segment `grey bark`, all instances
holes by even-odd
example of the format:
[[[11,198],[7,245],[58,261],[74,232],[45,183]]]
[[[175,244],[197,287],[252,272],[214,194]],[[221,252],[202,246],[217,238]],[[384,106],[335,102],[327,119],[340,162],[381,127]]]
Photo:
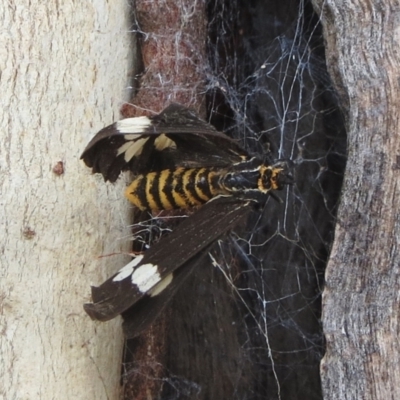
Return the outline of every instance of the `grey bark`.
[[[399,113],[399,44],[400,4],[395,1],[350,1],[314,0],[323,21],[328,65],[340,94],[347,118],[348,138],[348,158],[341,203],[338,214],[335,240],[326,273],[326,285],[323,297],[323,323],[327,344],[326,352],[321,368],[324,399],[400,399],[399,285],[400,281],[400,262],[399,249],[400,227],[399,205],[400,143],[398,131]]]

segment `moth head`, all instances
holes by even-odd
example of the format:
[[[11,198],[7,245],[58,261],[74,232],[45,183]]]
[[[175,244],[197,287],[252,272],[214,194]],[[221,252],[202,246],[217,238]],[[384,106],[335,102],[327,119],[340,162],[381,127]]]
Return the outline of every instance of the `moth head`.
[[[279,161],[271,165],[262,165],[260,169],[260,176],[258,182],[258,189],[263,192],[266,193],[272,190],[282,190],[285,185],[289,184],[293,184],[294,180],[291,171],[291,167],[288,161]]]

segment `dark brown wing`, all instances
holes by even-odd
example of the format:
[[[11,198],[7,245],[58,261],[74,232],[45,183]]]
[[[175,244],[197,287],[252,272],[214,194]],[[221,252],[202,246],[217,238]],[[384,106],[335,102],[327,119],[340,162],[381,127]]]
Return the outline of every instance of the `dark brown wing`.
[[[105,321],[111,319],[133,307],[128,313],[133,316],[137,310],[133,309],[138,306],[138,316],[146,314],[139,309],[144,305],[146,309],[151,309],[151,299],[160,295],[166,290],[172,290],[176,276],[175,272],[182,268],[190,268],[214,241],[233,228],[248,214],[252,207],[252,202],[236,199],[232,197],[221,197],[209,202],[190,217],[184,220],[175,231],[155,244],[141,256],[137,257],[97,288],[92,286],[92,297],[93,303],[85,304],[83,309],[94,319]]]
[[[146,295],[126,311],[121,314],[123,318],[123,331],[127,339],[134,338],[146,330],[157,318],[164,310],[173,298],[176,293],[190,275],[196,269],[206,267],[210,262],[206,260],[209,259],[209,252],[213,246],[213,242],[194,257],[173,272],[173,279],[169,285],[161,292],[155,296]]]
[[[114,182],[122,171],[129,170],[136,174],[178,167],[190,167],[225,166],[245,159],[249,155],[236,142],[206,122],[200,119],[196,113],[179,104],[171,104],[159,114],[151,117],[128,118],[117,122],[101,130],[88,144],[81,157],[87,166],[91,168],[94,173],[101,173],[106,181]]]

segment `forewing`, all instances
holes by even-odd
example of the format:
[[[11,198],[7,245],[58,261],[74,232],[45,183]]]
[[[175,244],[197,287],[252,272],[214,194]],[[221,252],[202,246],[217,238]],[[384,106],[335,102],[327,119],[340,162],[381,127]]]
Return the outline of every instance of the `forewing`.
[[[114,182],[122,171],[129,170],[136,174],[178,167],[190,167],[225,166],[242,160],[247,157],[247,153],[233,140],[204,121],[200,119],[196,113],[178,104],[171,104],[159,114],[152,117],[146,117],[130,118],[119,121],[101,130],[88,144],[81,157],[87,166],[92,168],[93,173],[101,173],[105,179]]]
[[[171,301],[175,294],[194,270],[201,267],[205,263],[205,259],[208,258],[208,254],[214,244],[212,243],[199,252],[191,259],[173,272],[173,279],[160,294],[154,296],[146,295],[126,311],[121,314],[124,320],[122,327],[126,338],[129,339],[137,336],[148,328],[157,318]]]
[[[85,311],[94,319],[105,321],[111,319],[132,307],[142,299],[158,296],[170,285],[174,282],[174,272],[181,267],[190,267],[190,262],[195,262],[198,255],[217,239],[238,224],[248,213],[252,207],[252,202],[240,200],[230,197],[221,197],[209,202],[188,218],[183,221],[172,233],[155,244],[146,252],[129,263],[113,276],[98,287],[92,287],[92,297],[93,303],[84,304]]]

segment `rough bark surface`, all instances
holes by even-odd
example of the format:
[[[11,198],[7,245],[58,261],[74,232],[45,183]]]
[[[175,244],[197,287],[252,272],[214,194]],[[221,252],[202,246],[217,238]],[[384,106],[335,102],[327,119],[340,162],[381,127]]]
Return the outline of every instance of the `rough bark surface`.
[[[115,399],[119,397],[120,362],[122,339],[119,321],[102,324],[95,323],[83,312],[82,303],[89,301],[91,283],[97,284],[113,272],[104,268],[106,264],[120,266],[125,261],[118,257],[99,260],[97,256],[127,248],[130,242],[125,240],[128,208],[121,194],[123,181],[117,186],[105,185],[100,177],[94,177],[79,159],[84,146],[98,129],[118,118],[118,108],[128,95],[123,93],[129,82],[131,47],[128,3],[123,0],[110,3],[100,0],[80,2],[46,2],[21,0],[17,2],[3,2],[0,6],[1,31],[0,36],[0,122],[2,135],[0,143],[0,199],[1,204],[0,225],[2,233],[0,267],[0,399]]]
[[[289,199],[285,230],[281,232],[282,208],[280,204],[271,204],[260,223],[258,215],[254,215],[248,229],[253,229],[258,219],[260,229],[252,237],[255,243],[264,243],[251,250],[251,262],[241,257],[250,250],[242,243],[243,254],[225,245],[222,259],[228,264],[233,284],[206,260],[198,267],[179,290],[166,311],[150,329],[138,338],[127,341],[124,369],[125,399],[264,399],[321,399],[319,361],[323,351],[323,342],[320,327],[320,287],[319,283],[331,243],[334,211],[341,182],[341,167],[332,168],[333,158],[344,160],[344,146],[338,144],[343,136],[336,120],[341,120],[331,93],[326,87],[324,60],[320,53],[319,26],[310,9],[298,8],[297,1],[259,1],[247,3],[230,1],[207,2],[207,16],[201,14],[200,2],[176,1],[137,2],[138,25],[143,33],[144,76],[138,96],[133,99],[133,112],[150,110],[159,111],[167,100],[177,100],[196,108],[201,104],[202,71],[208,72],[208,102],[220,130],[230,126],[235,121],[230,105],[239,110],[245,105],[242,95],[246,96],[246,129],[266,132],[276,146],[282,138],[281,118],[274,114],[276,103],[284,105],[284,115],[302,115],[285,124],[285,141],[281,144],[289,150],[298,133],[312,138],[301,144],[310,162],[299,162],[296,181],[300,195]],[[275,66],[269,76],[258,71],[265,61]],[[294,52],[284,55],[283,43],[299,46]],[[207,33],[197,29],[205,17],[208,17]],[[189,3],[198,7],[198,12],[187,12]],[[207,41],[207,60],[203,54],[202,46]],[[240,291],[240,297],[232,293],[232,285]],[[188,49],[194,49],[195,58],[191,58]],[[230,121],[224,128],[223,115]],[[324,161],[317,163],[322,153]]]
[[[399,317],[400,257],[399,253],[400,221],[399,206],[400,142],[398,133],[399,117],[399,86],[400,4],[396,1],[314,1],[319,10],[324,27],[327,49],[327,62],[342,96],[342,103],[346,108],[348,132],[348,161],[337,225],[335,241],[326,274],[326,287],[323,298],[323,322],[327,345],[327,350],[321,368],[324,399],[400,399],[400,366]]]
[[[136,96],[132,100],[132,104],[123,108],[124,116],[150,115],[160,111],[172,102],[178,102],[205,115],[205,97],[204,93],[205,77],[206,24],[205,9],[205,1],[175,0],[154,0],[150,2],[138,0],[135,4],[135,12],[137,19],[138,30],[141,34],[141,54],[143,71]],[[172,325],[174,320],[165,317],[169,314],[167,310],[153,327],[138,338],[127,341],[124,360],[124,399],[133,399],[164,398],[161,392],[168,374],[166,360],[167,349],[171,346],[168,342],[168,323]],[[181,358],[175,353],[172,358],[180,363]],[[174,314],[182,319],[178,311]]]
[[[151,115],[160,111],[172,102],[176,102],[196,110],[205,116],[205,82],[206,78],[205,59],[206,26],[205,7],[205,0],[194,1],[188,0],[156,0],[148,1],[136,0],[134,10],[141,48],[141,53],[139,59],[143,70],[139,80],[138,90],[130,105],[126,105],[123,110],[124,117]]]

